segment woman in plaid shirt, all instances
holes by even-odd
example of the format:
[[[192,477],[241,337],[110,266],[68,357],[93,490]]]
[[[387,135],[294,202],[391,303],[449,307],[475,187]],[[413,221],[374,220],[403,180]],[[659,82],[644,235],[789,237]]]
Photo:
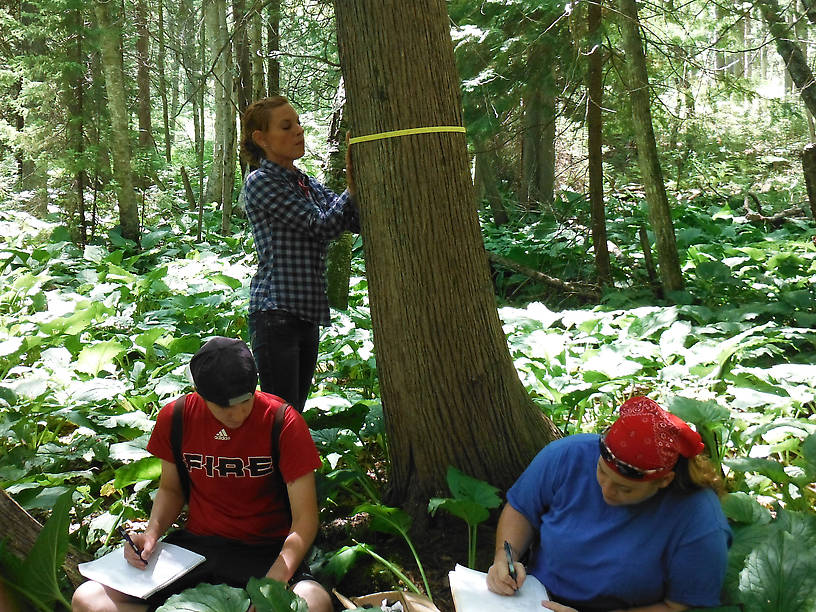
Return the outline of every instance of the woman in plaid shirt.
[[[359,233],[359,218],[354,202],[354,188],[349,169],[347,173],[348,189],[339,196],[295,167],[294,162],[304,155],[304,133],[298,114],[284,97],[276,96],[256,101],[245,111],[242,122],[241,152],[243,159],[256,168],[247,177],[244,184],[246,210],[253,232],[258,259],[258,270],[251,282],[249,322],[252,349],[258,366],[261,390],[282,397],[300,411],[304,408],[317,360],[320,325],[330,324],[330,314],[326,290],[326,256],[329,242],[346,230]]]

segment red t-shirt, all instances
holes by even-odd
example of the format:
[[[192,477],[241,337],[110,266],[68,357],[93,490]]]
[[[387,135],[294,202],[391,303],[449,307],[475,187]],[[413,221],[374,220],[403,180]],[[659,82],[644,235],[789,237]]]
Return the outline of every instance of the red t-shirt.
[[[186,397],[183,415],[182,453],[190,475],[191,486],[186,529],[200,535],[216,535],[248,542],[285,537],[291,527],[286,502],[287,492],[274,475],[274,467],[271,455],[271,435],[276,411],[283,402],[276,396],[256,391],[252,412],[238,429],[229,429],[215,418],[197,392]],[[290,483],[320,467],[321,462],[307,425],[300,414],[294,408],[286,411],[279,442],[279,468],[285,482]],[[146,450],[155,456],[175,464],[170,439],[172,415],[175,402],[170,402],[160,412]]]

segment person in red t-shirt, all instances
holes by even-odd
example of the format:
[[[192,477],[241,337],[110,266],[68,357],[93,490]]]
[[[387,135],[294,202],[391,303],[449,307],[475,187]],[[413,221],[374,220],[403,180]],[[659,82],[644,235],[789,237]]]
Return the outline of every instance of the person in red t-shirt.
[[[306,572],[303,561],[318,531],[318,512],[314,471],[322,465],[308,428],[300,414],[277,396],[256,391],[258,376],[254,359],[245,342],[217,336],[206,343],[192,359],[189,366],[197,392],[185,397],[181,451],[190,481],[188,516],[185,528],[169,534],[165,540],[203,554],[208,560],[146,601],[137,599],[93,581],[85,582],[75,591],[72,602],[74,612],[141,612],[159,607],[167,597],[202,582],[223,583],[243,588],[251,577],[269,577],[291,585],[293,591],[308,602],[310,612],[329,612],[333,609],[329,593]],[[124,548],[126,560],[135,567],[144,568],[162,534],[177,520],[185,502],[184,490],[171,445],[172,402],[160,411],[147,450],[161,459],[161,478],[146,531],[130,535],[142,558],[129,545]],[[279,441],[279,477],[276,473],[271,439],[276,411],[285,410]]]

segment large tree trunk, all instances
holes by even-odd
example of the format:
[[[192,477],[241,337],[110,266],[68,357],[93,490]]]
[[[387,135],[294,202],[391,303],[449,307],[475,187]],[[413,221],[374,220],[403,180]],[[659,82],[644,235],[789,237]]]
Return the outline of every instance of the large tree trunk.
[[[358,190],[378,368],[391,454],[391,501],[405,506],[422,516],[429,496],[447,491],[445,476],[449,464],[504,489],[509,486],[541,447],[558,434],[554,427],[529,398],[516,373],[497,312],[473,198],[465,136],[460,133],[428,133],[354,144],[352,152]],[[338,28],[338,44],[345,83],[350,126],[357,136],[418,127],[462,125],[460,86],[449,31],[449,21],[444,0],[339,0],[334,3]]]
[[[801,47],[797,42],[795,35],[782,16],[777,0],[757,0],[757,4],[775,42],[778,52],[787,68],[787,72],[800,92],[803,101],[808,111],[816,117],[816,84],[813,73],[808,64],[806,56]]]
[[[111,22],[108,12],[110,3],[97,0],[94,4],[94,9],[100,30],[100,44],[102,60],[102,69],[104,73],[112,131],[112,140],[111,151],[113,159],[114,175],[117,182],[119,215],[122,237],[139,242],[139,223],[137,203],[133,186],[127,105],[121,56],[119,50],[121,46],[121,30]]]
[[[653,129],[650,105],[649,86],[645,54],[643,50],[636,4],[635,0],[619,0],[620,25],[624,43],[628,76],[628,86],[632,108],[635,136],[638,149],[638,160],[650,213],[650,218],[656,241],[662,286],[666,292],[683,289],[683,283],[670,208],[666,193]]]
[[[4,491],[0,489],[0,540],[5,541],[7,547],[13,554],[21,558],[25,558],[33,546],[42,528],[39,522],[21,507]],[[71,582],[76,586],[85,580],[79,573],[77,569],[77,564],[89,560],[89,556],[80,554],[76,550],[69,548],[63,568]]]
[[[603,182],[602,141],[602,93],[603,50],[601,34],[602,16],[602,0],[588,3],[588,38],[590,47],[587,86],[588,173],[589,179],[591,214],[591,229],[597,276],[599,285],[603,286],[611,284],[611,269],[607,238]]]

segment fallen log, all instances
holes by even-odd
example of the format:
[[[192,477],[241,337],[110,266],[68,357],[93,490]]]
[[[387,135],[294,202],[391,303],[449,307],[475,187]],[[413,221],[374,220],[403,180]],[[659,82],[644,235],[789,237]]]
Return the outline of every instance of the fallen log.
[[[597,286],[585,284],[567,282],[518,263],[508,258],[486,251],[488,259],[491,263],[498,264],[518,273],[557,289],[565,293],[577,296],[592,301],[597,302],[600,298],[600,290]]]
[[[25,558],[33,546],[43,526],[4,491],[0,489],[0,538],[6,542],[7,549],[20,558]],[[90,560],[90,556],[84,555],[70,546],[63,567],[72,584],[76,586],[85,580],[78,571],[77,567],[78,563]]]

